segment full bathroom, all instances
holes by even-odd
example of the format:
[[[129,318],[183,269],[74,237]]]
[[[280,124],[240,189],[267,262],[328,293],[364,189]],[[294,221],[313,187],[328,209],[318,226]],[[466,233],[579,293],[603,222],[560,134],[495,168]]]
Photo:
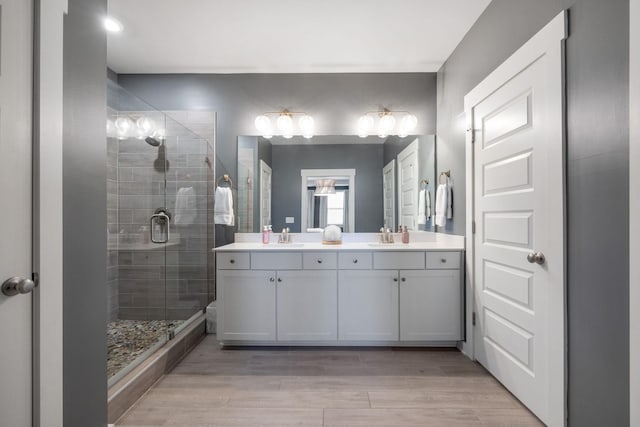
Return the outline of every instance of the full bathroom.
[[[0,192],[12,207],[3,211],[0,268],[4,275],[0,297],[0,345],[0,425],[83,426],[383,426],[412,425],[632,426],[637,424],[638,366],[637,217],[637,124],[640,0],[479,0],[371,2],[189,1],[179,4],[163,0],[0,1],[0,92],[2,177]]]

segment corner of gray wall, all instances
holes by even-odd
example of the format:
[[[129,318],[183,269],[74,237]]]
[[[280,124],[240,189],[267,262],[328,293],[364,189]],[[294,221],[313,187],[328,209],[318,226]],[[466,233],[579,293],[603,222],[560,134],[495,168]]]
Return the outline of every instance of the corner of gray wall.
[[[107,0],[69,0],[68,14],[64,17],[63,172],[63,268],[64,272],[63,301],[63,414],[65,427],[105,426],[107,422],[106,332],[107,313],[106,268],[106,139],[105,131],[107,70],[106,61],[106,35],[100,23],[107,10]]]

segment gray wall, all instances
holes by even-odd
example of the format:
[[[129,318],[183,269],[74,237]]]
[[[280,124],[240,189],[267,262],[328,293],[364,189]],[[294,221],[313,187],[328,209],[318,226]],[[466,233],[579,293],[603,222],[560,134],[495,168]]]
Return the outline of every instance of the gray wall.
[[[463,96],[565,7],[569,7],[570,34],[566,44],[567,118],[568,285],[569,424],[573,426],[629,425],[629,337],[628,168],[628,0],[537,0],[494,0],[466,36],[438,73],[438,170],[451,169],[454,180],[455,218],[450,232],[465,234],[465,194]]]
[[[297,111],[304,111],[314,116],[317,135],[352,135],[356,133],[357,120],[366,110],[376,110],[382,107],[412,111],[419,120],[416,134],[434,134],[436,129],[436,73],[379,73],[363,74],[355,73],[350,74],[260,74],[202,75],[189,74],[179,75],[118,75],[118,83],[155,107],[164,110],[206,110],[217,111],[217,175],[227,172],[236,178],[236,139],[238,135],[255,135],[254,118],[265,111],[275,111],[286,108]]]
[[[289,226],[292,232],[300,232],[301,180],[301,169],[356,169],[355,184],[355,232],[375,232],[383,225],[382,183],[383,144],[335,145],[273,145],[272,150],[272,215],[273,229],[277,234],[284,226]],[[285,224],[285,216],[295,217],[295,224]]]
[[[65,427],[106,426],[107,410],[106,351],[105,328],[107,318],[106,307],[106,228],[107,220],[105,119],[106,115],[106,35],[99,23],[107,11],[107,0],[69,0],[69,13],[64,17],[63,178],[63,275],[63,414]]]

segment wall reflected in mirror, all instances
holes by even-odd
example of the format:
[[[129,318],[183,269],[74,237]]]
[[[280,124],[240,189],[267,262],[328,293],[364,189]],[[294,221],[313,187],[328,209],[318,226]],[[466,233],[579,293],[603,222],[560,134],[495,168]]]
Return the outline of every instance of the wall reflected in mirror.
[[[424,195],[428,193],[433,199],[435,180],[435,135],[414,135],[402,138],[392,136],[384,139],[374,136],[363,138],[353,135],[324,135],[306,139],[299,137],[288,139],[276,136],[269,140],[258,136],[239,136],[237,151],[238,189],[237,204],[238,232],[261,232],[263,225],[271,225],[276,233],[287,226],[292,233],[317,231],[334,222],[346,232],[377,232],[384,226],[395,229],[405,224],[410,230],[432,231],[431,222],[427,215]],[[317,195],[318,180],[335,179],[334,190],[342,195],[330,197]],[[350,184],[346,171],[353,171]]]

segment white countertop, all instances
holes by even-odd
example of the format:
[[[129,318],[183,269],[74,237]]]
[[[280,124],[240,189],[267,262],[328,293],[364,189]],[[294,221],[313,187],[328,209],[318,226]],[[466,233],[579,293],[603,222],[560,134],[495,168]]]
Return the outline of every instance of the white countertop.
[[[257,233],[243,234],[236,234],[236,243],[230,244],[213,249],[215,251],[419,251],[423,250],[444,251],[459,251],[465,249],[464,236],[447,235],[440,233],[417,232],[410,235],[410,243],[406,244],[401,243],[386,244],[376,243],[380,240],[376,233],[351,233],[343,235],[343,243],[339,245],[321,244],[321,235],[313,233],[291,234],[292,243],[277,243],[277,235],[273,236],[269,244],[261,244],[261,234]],[[399,234],[394,234],[395,241],[400,242],[401,238]]]

